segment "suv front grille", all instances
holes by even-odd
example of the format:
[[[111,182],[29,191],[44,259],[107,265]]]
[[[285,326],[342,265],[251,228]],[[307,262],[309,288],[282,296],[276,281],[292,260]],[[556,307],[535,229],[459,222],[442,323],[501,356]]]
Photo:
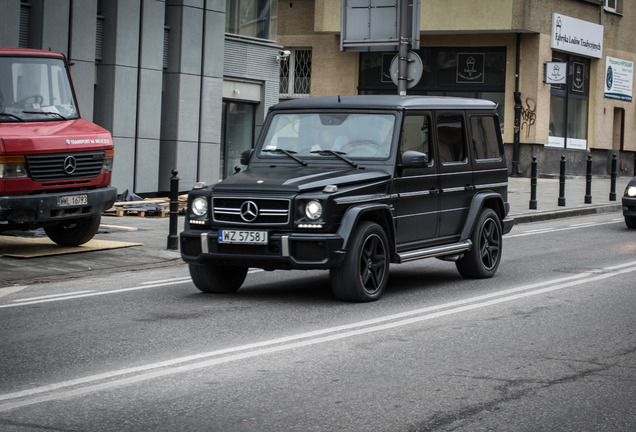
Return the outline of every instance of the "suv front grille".
[[[213,217],[216,222],[224,222],[246,224],[287,224],[289,221],[290,207],[290,200],[286,199],[248,198],[213,198]]]
[[[29,171],[33,180],[38,181],[62,180],[76,178],[91,178],[99,175],[103,165],[105,151],[100,151],[69,153],[26,155],[26,158]]]

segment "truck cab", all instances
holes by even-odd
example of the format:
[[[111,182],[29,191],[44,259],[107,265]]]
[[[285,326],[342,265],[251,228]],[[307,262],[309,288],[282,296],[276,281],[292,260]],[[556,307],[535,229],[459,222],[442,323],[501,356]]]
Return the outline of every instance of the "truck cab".
[[[0,47],[0,231],[43,228],[49,238],[60,245],[76,246],[90,241],[99,228],[101,212],[111,207],[117,196],[116,188],[110,186],[114,153],[113,138],[107,130],[81,117],[72,83],[68,64],[63,54],[49,51]]]

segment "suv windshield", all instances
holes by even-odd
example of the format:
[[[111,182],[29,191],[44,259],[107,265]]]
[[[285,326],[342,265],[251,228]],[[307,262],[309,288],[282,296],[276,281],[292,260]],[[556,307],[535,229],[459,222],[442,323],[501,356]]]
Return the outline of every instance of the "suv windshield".
[[[41,121],[75,119],[79,118],[69,78],[64,64],[63,59],[39,57],[33,58],[0,56],[0,122]]]
[[[284,157],[284,152],[290,153],[299,158],[316,157],[336,157],[335,152],[339,155],[345,155],[349,158],[385,159],[389,156],[391,149],[391,143],[396,119],[393,114],[377,113],[326,113],[278,113],[273,116],[263,143],[259,156],[264,157]]]

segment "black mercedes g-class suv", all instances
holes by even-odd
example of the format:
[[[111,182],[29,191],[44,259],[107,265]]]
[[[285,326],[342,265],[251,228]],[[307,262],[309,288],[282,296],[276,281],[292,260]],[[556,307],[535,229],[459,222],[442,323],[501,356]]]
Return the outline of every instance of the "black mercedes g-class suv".
[[[181,254],[198,289],[212,293],[229,293],[240,289],[250,267],[265,269],[329,269],[332,291],[338,299],[361,302],[377,300],[387,285],[390,263],[402,263],[422,258],[435,257],[455,262],[460,275],[470,278],[488,278],[494,275],[501,260],[503,235],[511,230],[514,221],[508,217],[507,188],[508,174],[496,104],[486,100],[415,96],[335,96],[309,98],[283,102],[271,107],[255,148],[242,154],[241,163],[249,167],[214,185],[197,184],[190,193],[184,231],[180,235]]]

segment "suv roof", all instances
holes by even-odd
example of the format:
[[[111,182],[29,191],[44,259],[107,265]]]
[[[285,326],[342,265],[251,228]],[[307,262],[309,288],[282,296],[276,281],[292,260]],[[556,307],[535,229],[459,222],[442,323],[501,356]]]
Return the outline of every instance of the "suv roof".
[[[297,99],[282,102],[273,106],[270,110],[285,110],[334,108],[335,107],[349,109],[358,108],[369,109],[463,109],[496,109],[497,103],[488,100],[453,97],[425,96],[372,95],[356,95],[354,96],[328,96]]]

